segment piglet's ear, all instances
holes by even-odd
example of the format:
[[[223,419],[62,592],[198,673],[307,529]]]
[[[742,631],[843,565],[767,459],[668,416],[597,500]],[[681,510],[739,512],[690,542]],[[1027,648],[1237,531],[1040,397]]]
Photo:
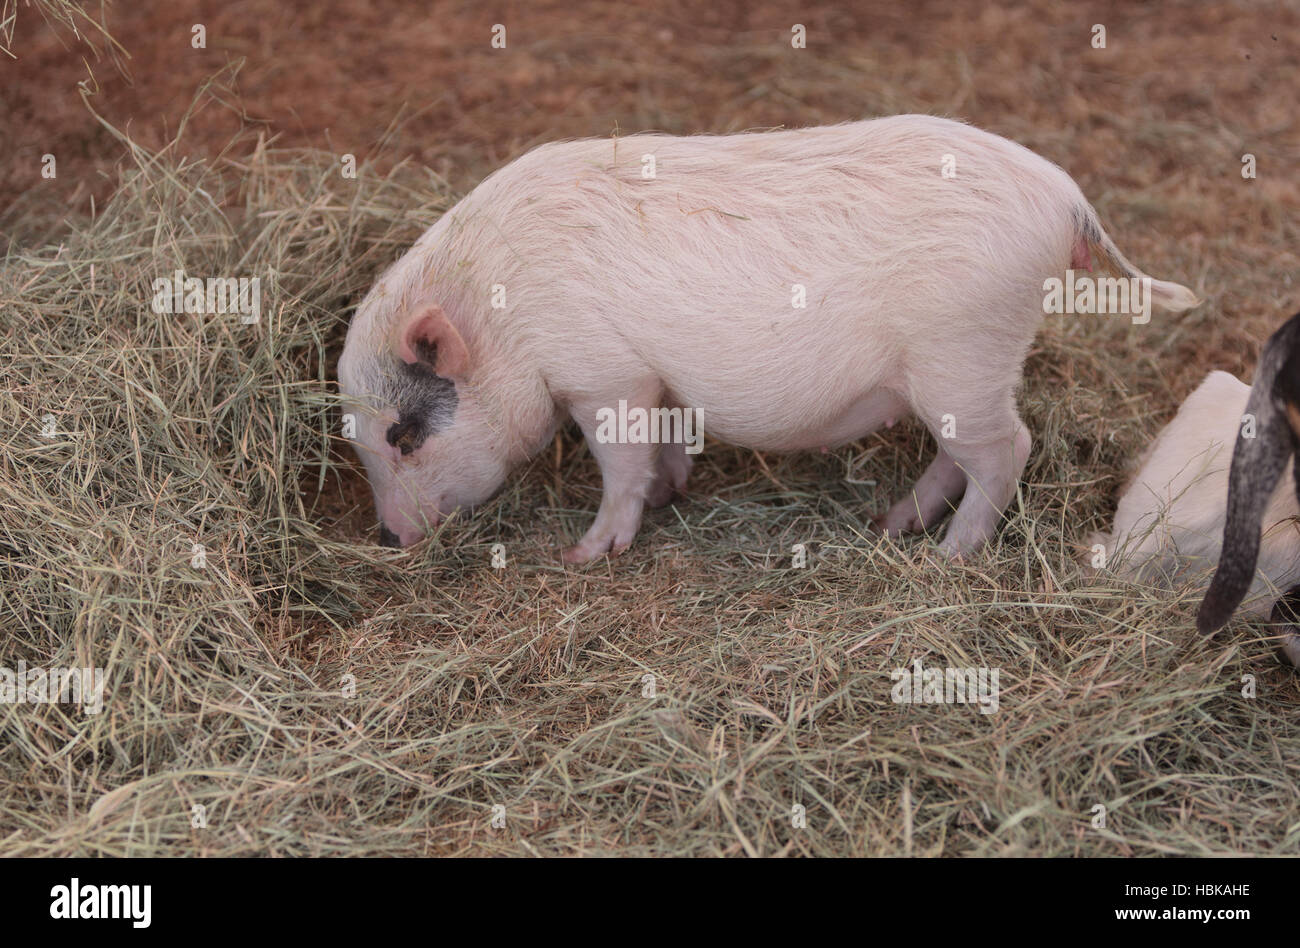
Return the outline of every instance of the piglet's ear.
[[[462,337],[439,306],[432,305],[414,310],[398,327],[396,350],[399,357],[408,364],[421,364],[440,377],[455,380],[466,379],[470,366],[469,354]]]

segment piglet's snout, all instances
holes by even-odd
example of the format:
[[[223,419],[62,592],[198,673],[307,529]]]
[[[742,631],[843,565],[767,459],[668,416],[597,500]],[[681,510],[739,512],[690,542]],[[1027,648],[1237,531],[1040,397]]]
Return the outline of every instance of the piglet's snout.
[[[397,530],[391,529],[388,522],[384,521],[380,523],[379,542],[381,546],[397,548],[409,546],[417,542],[427,531],[423,525],[417,527],[405,526]],[[441,519],[440,517],[429,518],[427,529],[431,530],[437,526]]]
[[[381,522],[379,540],[380,546],[393,547],[402,547],[409,546],[419,541],[427,531],[434,529],[442,521],[442,515],[436,510],[421,513],[412,513],[399,506],[385,504],[377,500],[377,507]]]

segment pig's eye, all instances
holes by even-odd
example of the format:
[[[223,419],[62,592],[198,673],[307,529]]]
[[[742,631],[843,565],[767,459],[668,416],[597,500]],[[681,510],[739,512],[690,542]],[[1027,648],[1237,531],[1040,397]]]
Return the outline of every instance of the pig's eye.
[[[388,428],[386,435],[386,439],[389,444],[399,448],[403,456],[409,455],[418,444],[419,426],[417,421],[408,420],[395,423]]]

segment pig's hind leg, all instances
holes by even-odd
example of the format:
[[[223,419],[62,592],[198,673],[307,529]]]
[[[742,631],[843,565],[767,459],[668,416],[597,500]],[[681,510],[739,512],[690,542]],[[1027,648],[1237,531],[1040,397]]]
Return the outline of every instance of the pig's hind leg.
[[[600,467],[603,487],[601,501],[594,523],[576,545],[564,550],[563,562],[574,564],[589,562],[611,552],[620,553],[629,546],[639,529],[644,506],[655,478],[657,445],[653,443],[622,443],[601,441],[597,436],[600,425],[597,413],[604,409],[615,410],[619,398],[608,400],[594,400],[590,403],[573,407],[571,412],[583,431],[588,447]],[[629,414],[638,408],[648,409],[658,403],[658,389],[652,397],[627,397]]]
[[[922,478],[922,483],[934,473],[934,482],[944,489],[927,494],[932,501],[949,492],[956,493],[955,474],[940,466],[945,455],[965,479],[965,487],[959,503],[944,532],[939,550],[949,556],[977,552],[993,535],[1004,511],[1012,499],[1030,454],[1031,436],[1018,415],[1014,393],[1024,349],[1015,338],[1000,338],[972,348],[955,363],[923,362],[907,380],[907,390],[913,411],[933,435],[940,450],[935,462]]]
[[[967,483],[963,498],[947,528],[939,549],[949,555],[960,555],[978,550],[991,538],[1005,509],[1015,495],[1017,485],[1027,463],[1032,443],[1030,434],[1013,409],[1008,420],[1009,433],[944,441],[945,448],[966,477]]]

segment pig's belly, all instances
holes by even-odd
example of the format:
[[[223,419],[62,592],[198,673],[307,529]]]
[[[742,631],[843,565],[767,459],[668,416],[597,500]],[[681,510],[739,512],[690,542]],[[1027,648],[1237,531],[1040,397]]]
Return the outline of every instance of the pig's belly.
[[[811,406],[752,406],[749,413],[724,407],[712,411],[704,408],[702,423],[704,437],[757,450],[787,452],[833,447],[859,439],[908,415],[910,410],[905,400],[891,390],[879,388],[867,392],[841,406],[825,407],[820,411],[799,409]]]

